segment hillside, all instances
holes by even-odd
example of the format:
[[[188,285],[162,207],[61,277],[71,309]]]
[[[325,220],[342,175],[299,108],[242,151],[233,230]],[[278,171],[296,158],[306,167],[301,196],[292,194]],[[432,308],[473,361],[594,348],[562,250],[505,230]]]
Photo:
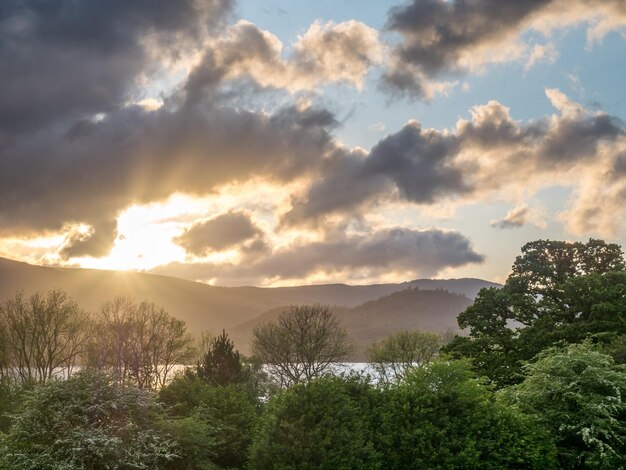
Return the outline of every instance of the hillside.
[[[174,315],[184,320],[193,334],[205,329],[218,331],[224,328],[228,330],[247,321],[253,320],[269,310],[291,304],[322,303],[350,308],[418,285],[422,289],[443,288],[473,297],[481,287],[498,285],[477,279],[441,280],[417,280],[405,283],[364,286],[352,286],[340,284],[274,288],[240,287],[218,287],[161,275],[114,271],[42,267],[0,258],[0,299],[6,298],[21,290],[25,292],[44,291],[59,287],[65,289],[84,309],[96,311],[102,303],[119,295],[128,295],[138,300],[147,300],[161,305]]]
[[[458,330],[456,316],[472,303],[471,299],[464,295],[450,292],[441,289],[431,290],[424,290],[417,288],[406,288],[391,294],[362,304],[356,307],[350,308],[335,306],[332,311],[339,317],[351,336],[357,342],[359,357],[370,342],[377,341],[397,331],[414,329],[434,331]],[[286,307],[277,307],[269,310],[258,317],[231,328],[231,336],[245,353],[254,327],[269,321],[276,320]]]

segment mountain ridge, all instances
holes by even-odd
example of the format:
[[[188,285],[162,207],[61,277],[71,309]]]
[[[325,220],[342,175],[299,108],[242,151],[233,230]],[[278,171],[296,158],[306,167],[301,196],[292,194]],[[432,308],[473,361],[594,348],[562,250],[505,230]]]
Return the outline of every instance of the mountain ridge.
[[[473,278],[441,280],[435,279],[418,279],[395,284],[351,285],[338,283],[285,287],[259,287],[251,286],[231,287],[215,286],[159,274],[77,268],[39,266],[0,257],[0,301],[20,291],[29,294],[36,291],[45,291],[55,288],[62,288],[86,310],[97,311],[104,302],[120,295],[128,295],[139,301],[147,300],[162,306],[173,315],[185,321],[191,334],[197,334],[203,330],[220,331],[224,328],[228,331],[243,323],[253,320],[269,310],[296,304],[322,303],[348,309],[357,307],[369,301],[374,301],[399,291],[413,288],[428,289],[444,288],[472,299],[481,287],[500,286],[495,283]]]

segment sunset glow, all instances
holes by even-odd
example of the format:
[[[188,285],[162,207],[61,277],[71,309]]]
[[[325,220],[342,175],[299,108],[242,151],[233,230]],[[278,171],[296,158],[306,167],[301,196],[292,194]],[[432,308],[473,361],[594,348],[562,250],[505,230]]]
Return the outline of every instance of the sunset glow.
[[[625,244],[624,208],[626,204],[626,103],[622,98],[626,63],[614,59],[623,54],[626,14],[620,2],[599,2],[589,16],[586,1],[512,2],[503,7],[457,9],[454,2],[287,2],[188,1],[167,14],[136,18],[89,19],[104,35],[95,43],[63,13],[43,30],[36,10],[24,5],[9,13],[0,33],[6,36],[5,73],[0,80],[0,108],[5,112],[0,127],[0,257],[44,265],[152,272],[215,284],[268,286],[342,282],[354,283],[397,282],[420,277],[476,277],[505,280],[518,247],[538,238],[583,240],[598,237]],[[48,44],[49,52],[39,53],[39,44]]]

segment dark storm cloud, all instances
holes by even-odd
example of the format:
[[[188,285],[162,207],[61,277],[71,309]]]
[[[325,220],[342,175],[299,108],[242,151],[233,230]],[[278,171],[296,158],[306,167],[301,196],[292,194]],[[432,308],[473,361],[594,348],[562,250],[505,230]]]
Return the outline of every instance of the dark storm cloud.
[[[102,121],[76,125],[69,132],[64,129],[50,129],[17,142],[2,152],[2,172],[0,176],[0,231],[32,231],[61,228],[66,222],[82,222],[90,224],[103,220],[115,220],[117,213],[133,203],[156,201],[180,190],[193,194],[205,194],[228,182],[244,181],[253,177],[265,177],[278,181],[290,181],[316,168],[321,157],[333,146],[329,128],[335,124],[332,116],[326,110],[283,108],[270,115],[225,107],[187,106],[176,109],[163,108],[150,112],[136,106],[129,106],[106,116]]]
[[[204,195],[222,184],[261,176],[284,182],[309,173],[333,145],[330,133],[337,124],[333,115],[324,109],[284,107],[271,114],[246,110],[230,104],[218,90],[232,64],[212,64],[207,60],[191,71],[182,87],[163,97],[165,103],[158,111],[127,104],[142,97],[137,82],[183,54],[194,51],[220,29],[233,4],[232,0],[134,1],[64,1],[52,2],[4,2],[0,7],[0,126],[0,233],[29,235],[88,223],[90,231],[71,231],[59,254],[64,257],[107,254],[116,236],[116,216],[130,204],[162,200],[177,191]]]
[[[315,182],[304,196],[294,197],[291,211],[283,218],[283,225],[297,225],[303,223],[319,223],[325,216],[333,214],[359,214],[363,209],[392,198],[424,205],[462,197],[473,198],[491,191],[522,186],[552,172],[568,171],[578,164],[596,165],[601,146],[618,143],[626,134],[626,124],[617,118],[603,114],[590,114],[581,110],[571,111],[576,106],[557,90],[548,90],[547,94],[561,113],[550,118],[524,123],[511,119],[507,108],[494,101],[472,109],[472,120],[459,120],[454,132],[429,129],[424,131],[417,122],[411,122],[398,132],[383,139],[366,155],[355,152],[335,152],[324,168],[324,177]]]
[[[184,248],[187,252],[198,256],[202,256],[212,251],[219,251],[236,246],[253,238],[260,238],[263,232],[253,223],[248,214],[241,212],[229,212],[206,221],[194,224],[181,235],[173,240],[178,244]]]
[[[387,30],[398,32],[403,40],[393,48],[391,65],[383,80],[383,85],[392,91],[420,99],[430,97],[429,84],[431,80],[464,72],[472,68],[480,68],[484,63],[525,59],[530,66],[536,60],[530,47],[521,40],[521,34],[530,28],[546,33],[553,29],[582,23],[590,26],[587,37],[602,37],[608,30],[626,24],[626,8],[622,0],[605,0],[601,2],[586,0],[520,0],[512,1],[490,0],[414,0],[390,9]],[[599,22],[599,18],[609,20],[602,28],[592,30]],[[550,46],[538,46],[544,50]]]
[[[393,90],[405,92],[416,97],[425,97],[424,77],[434,77],[443,73],[458,72],[460,60],[463,54],[483,45],[504,40],[522,24],[528,16],[549,4],[553,0],[526,0],[510,2],[504,2],[496,0],[414,0],[404,5],[391,8],[387,26],[389,30],[399,32],[404,40],[394,51],[395,63],[385,76],[385,83]]]
[[[398,132],[383,139],[365,156],[355,152],[350,153],[336,152],[327,168],[325,178],[316,183],[310,190],[305,201],[294,200],[294,209],[287,216],[284,222],[289,224],[300,223],[308,219],[314,219],[336,211],[349,211],[381,193],[387,193],[395,187],[405,201],[424,204],[431,203],[447,192],[462,193],[467,190],[463,181],[461,171],[451,165],[451,159],[457,152],[457,140],[453,135],[448,136],[434,130],[423,130],[417,122],[411,122]]]
[[[154,269],[154,272],[199,280],[215,279],[219,283],[227,284],[231,281],[238,282],[243,278],[255,283],[271,280],[286,279],[301,279],[315,273],[323,272],[329,274],[345,271],[356,272],[364,270],[371,274],[399,272],[415,275],[432,276],[446,268],[457,267],[472,263],[480,263],[484,260],[483,256],[474,251],[469,240],[457,232],[446,232],[435,229],[421,231],[401,228],[394,228],[375,232],[370,235],[359,235],[343,236],[338,239],[312,243],[292,245],[267,255],[251,263],[243,262],[237,265],[219,265],[203,263],[190,264],[174,263]]]
[[[208,28],[218,25],[231,8],[232,0],[184,0],[173,2],[169,0],[83,0],[30,1],[6,0],[0,8],[0,128],[5,133],[4,138],[9,140],[14,132],[37,129],[59,119],[71,118],[111,111],[139,93],[135,82],[140,76],[149,75],[162,61],[175,59],[185,47],[191,47],[204,37]]]
[[[482,43],[495,41],[517,28],[530,14],[551,3],[552,0],[526,0],[507,2],[496,0],[414,0],[410,3],[391,9],[387,28],[399,32],[406,39],[397,52],[403,61],[418,64],[428,73],[434,73],[448,69],[457,63],[463,51]]]

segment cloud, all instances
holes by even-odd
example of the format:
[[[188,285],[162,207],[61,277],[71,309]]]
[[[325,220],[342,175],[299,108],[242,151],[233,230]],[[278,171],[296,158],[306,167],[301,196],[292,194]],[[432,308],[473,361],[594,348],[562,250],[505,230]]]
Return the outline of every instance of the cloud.
[[[117,229],[117,222],[114,220],[108,220],[95,221],[93,225],[88,227],[86,231],[72,231],[67,238],[60,251],[60,255],[62,259],[66,260],[73,257],[89,256],[98,257],[102,257],[107,255],[113,246],[114,241],[118,234]]]
[[[92,0],[85,2],[58,0],[52,4],[48,2],[5,2],[0,9],[0,127],[0,149],[4,140],[10,142],[14,133],[40,129],[54,121],[69,119],[109,112],[141,93],[137,83],[154,73],[164,62],[175,62],[181,53],[199,45],[209,33],[219,26],[232,8],[232,0],[182,0],[174,3],[168,0]]]
[[[388,136],[377,143],[366,156],[358,152],[344,153],[336,152],[326,168],[326,176],[311,187],[305,198],[295,198],[293,210],[285,216],[284,223],[293,225],[305,222],[309,219],[316,224],[325,214],[336,212],[349,212],[377,197],[390,193],[395,189],[402,200],[425,204],[431,203],[450,192],[460,194],[468,190],[463,180],[461,169],[451,166],[452,158],[458,151],[457,140],[454,136],[431,129],[423,129],[417,121],[411,121],[398,132]]]
[[[369,278],[397,273],[413,276],[433,276],[447,268],[483,262],[485,258],[474,251],[469,240],[459,233],[436,229],[418,230],[403,228],[391,228],[376,231],[370,234],[343,235],[333,240],[304,243],[296,243],[268,254],[251,263],[227,264],[197,263],[174,263],[156,268],[153,272],[204,281],[210,280],[218,284],[236,284],[245,279],[254,284],[262,284],[284,280],[301,280],[313,275],[322,273],[331,276],[341,273],[349,277],[360,273]]]
[[[173,240],[178,244],[184,248],[187,252],[199,256],[203,256],[212,251],[221,251],[225,249],[235,247],[242,243],[253,239],[258,240],[262,240],[263,233],[252,221],[248,214],[241,212],[235,212],[231,211],[203,222],[195,223],[182,234]]]
[[[192,194],[206,194],[225,184],[263,178],[275,181],[289,182],[315,171],[326,154],[336,148],[330,133],[336,124],[332,115],[324,109],[284,107],[271,114],[243,110],[225,106],[216,107],[199,102],[198,106],[164,106],[152,112],[138,106],[129,106],[108,114],[98,122],[80,121],[68,129],[55,126],[24,138],[15,139],[14,143],[2,150],[2,171],[0,175],[0,233],[56,231],[70,223],[83,223],[93,226],[94,234],[87,245],[82,236],[75,240],[85,255],[87,247],[95,247],[91,254],[102,253],[103,242],[95,243],[102,226],[113,240],[115,232],[110,229],[120,211],[134,203],[143,203],[161,200],[176,192]],[[67,248],[66,254],[79,253],[74,249]]]
[[[377,31],[360,22],[352,20],[336,24],[331,21],[326,23],[316,22],[292,45],[293,52],[286,60],[282,57],[283,43],[269,31],[262,30],[250,22],[241,20],[226,31],[224,35],[210,44],[198,69],[199,76],[207,85],[220,80],[248,77],[263,87],[274,87],[291,91],[310,90],[327,83],[341,82],[350,84],[362,89],[364,77],[372,66],[382,62],[382,47],[378,40]]]
[[[537,64],[542,62],[549,63],[555,63],[558,57],[558,52],[553,44],[536,44],[532,49],[524,67],[525,70],[528,70],[533,67]]]
[[[529,31],[548,37],[552,31],[582,24],[588,25],[587,36],[589,45],[599,41],[609,32],[626,26],[626,8],[621,0],[606,0],[602,2],[594,2],[590,0],[548,0],[505,2],[494,0],[413,0],[390,10],[387,29],[401,34],[401,41],[393,50],[389,70],[385,73],[384,84],[391,91],[419,99],[430,98],[432,83],[440,82],[442,77],[469,72],[480,72],[489,64],[503,62],[521,61],[527,68],[540,61],[555,61],[557,52],[552,43],[531,45],[524,36]]]
[[[530,210],[527,206],[520,206],[510,210],[503,219],[499,220],[492,220],[490,225],[495,228],[502,229],[508,229],[519,228],[526,224],[529,218]]]
[[[315,24],[294,44],[290,59],[282,59],[277,38],[245,21],[226,29],[223,24],[233,5],[229,0],[183,0],[173,7],[171,2],[141,2],[132,3],[115,1],[79,3],[61,1],[54,10],[39,4],[12,3],[4,8],[0,25],[0,64],[4,64],[0,87],[0,235],[34,236],[52,232],[65,234],[66,240],[58,252],[64,258],[106,255],[117,235],[115,218],[129,205],[160,201],[177,192],[198,195],[207,194],[223,186],[255,179],[289,183],[315,175],[331,153],[341,151],[332,134],[338,124],[332,112],[314,105],[286,104],[269,110],[241,106],[236,96],[250,90],[245,83],[229,82],[246,74],[264,86],[311,88],[329,81],[345,81],[359,87],[368,68],[381,59],[376,31],[359,22]],[[200,50],[201,44],[208,49],[181,84],[157,99],[140,96],[147,76],[172,60],[190,61],[184,54]],[[263,248],[260,242],[248,249]]]
[[[548,89],[545,93],[560,113],[525,123],[513,120],[508,108],[495,101],[471,109],[471,120],[459,119],[454,131],[423,129],[417,122],[411,121],[399,131],[384,138],[367,154],[360,152],[334,152],[324,168],[324,176],[313,183],[306,193],[293,197],[292,208],[283,218],[284,225],[318,224],[334,214],[343,216],[363,214],[377,205],[391,201],[406,201],[424,206],[447,201],[461,203],[479,200],[499,194],[505,198],[517,198],[559,181],[577,188],[590,178],[586,174],[596,175],[585,185],[585,197],[598,201],[604,179],[600,176],[611,166],[622,168],[614,156],[621,153],[625,143],[626,125],[618,118],[602,113],[591,113],[558,90]],[[575,213],[583,208],[582,195],[575,198],[571,205]],[[581,224],[569,226],[578,233],[585,230]],[[570,172],[579,176],[565,179],[563,175]],[[605,211],[599,203],[594,203],[594,210]],[[621,193],[615,182],[615,199]],[[614,230],[616,224],[609,224],[607,232]],[[599,229],[601,224],[595,224],[589,228]],[[591,192],[597,193],[598,197],[592,197]]]

